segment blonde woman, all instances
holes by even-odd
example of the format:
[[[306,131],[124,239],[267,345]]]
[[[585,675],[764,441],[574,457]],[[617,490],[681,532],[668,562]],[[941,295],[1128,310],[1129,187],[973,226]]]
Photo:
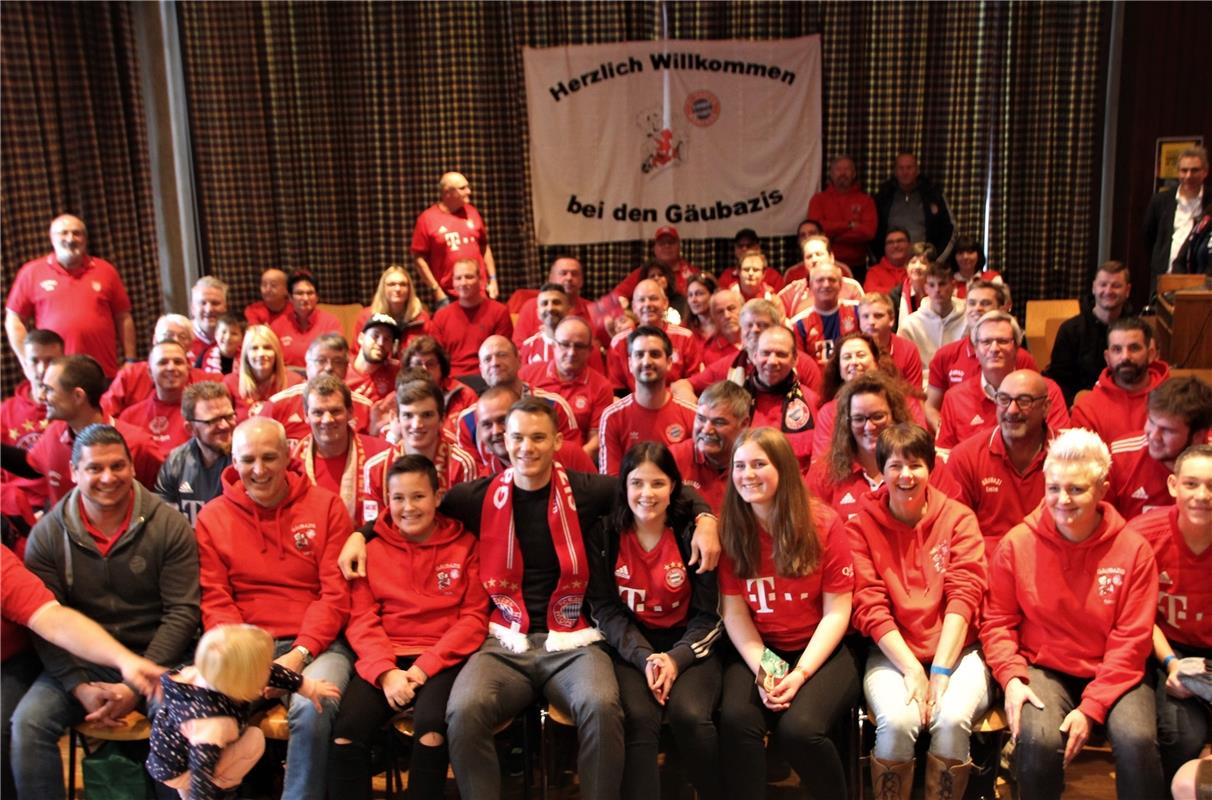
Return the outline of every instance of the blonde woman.
[[[356,320],[354,330],[361,332],[365,324],[374,314],[385,314],[394,318],[402,334],[396,344],[401,353],[414,338],[431,333],[429,312],[415,292],[412,279],[404,266],[392,265],[386,268],[381,275],[370,305],[361,311]],[[355,357],[361,348],[356,336],[351,345],[351,357]]]
[[[233,398],[238,422],[259,414],[264,403],[276,393],[288,387],[303,382],[304,378],[294,371],[286,369],[281,345],[277,335],[266,325],[253,325],[245,332],[238,368],[225,376],[223,382]]]

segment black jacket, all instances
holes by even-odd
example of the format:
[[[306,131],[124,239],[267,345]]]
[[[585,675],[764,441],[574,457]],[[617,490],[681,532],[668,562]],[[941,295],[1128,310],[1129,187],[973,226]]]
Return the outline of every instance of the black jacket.
[[[921,193],[925,212],[926,239],[936,248],[938,261],[945,261],[949,256],[947,250],[951,243],[955,232],[954,220],[940,190],[926,175],[918,175],[917,190]],[[879,252],[872,252],[877,262],[883,255],[883,244],[887,233],[889,216],[896,194],[901,192],[894,176],[883,183],[875,196],[878,221],[877,231],[871,247]]]

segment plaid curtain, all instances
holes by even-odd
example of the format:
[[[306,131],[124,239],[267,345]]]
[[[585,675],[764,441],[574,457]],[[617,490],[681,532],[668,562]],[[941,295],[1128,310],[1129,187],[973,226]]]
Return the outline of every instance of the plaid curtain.
[[[131,298],[141,352],[145,352],[161,301],[155,222],[144,120],[130,8],[120,3],[78,3],[6,2],[0,17],[0,214],[3,218],[0,237],[4,297],[22,263],[51,251],[48,233],[52,219],[63,212],[79,215],[89,227],[89,251],[116,264]],[[23,377],[6,341],[0,361],[5,392]]]

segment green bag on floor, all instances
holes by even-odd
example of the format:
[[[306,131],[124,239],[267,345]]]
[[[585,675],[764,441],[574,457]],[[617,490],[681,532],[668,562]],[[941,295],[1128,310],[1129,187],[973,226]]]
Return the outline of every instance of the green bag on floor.
[[[141,761],[137,761],[130,757],[119,742],[106,742],[81,760],[85,800],[155,800],[154,789]]]

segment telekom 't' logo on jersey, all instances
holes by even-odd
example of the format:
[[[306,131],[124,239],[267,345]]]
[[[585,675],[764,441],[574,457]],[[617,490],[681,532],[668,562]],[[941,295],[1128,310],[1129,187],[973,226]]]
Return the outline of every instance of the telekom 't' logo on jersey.
[[[750,579],[746,579],[746,588],[750,605],[754,607],[756,613],[773,613],[772,603],[778,595],[773,591],[775,580],[774,576],[767,576]]]

